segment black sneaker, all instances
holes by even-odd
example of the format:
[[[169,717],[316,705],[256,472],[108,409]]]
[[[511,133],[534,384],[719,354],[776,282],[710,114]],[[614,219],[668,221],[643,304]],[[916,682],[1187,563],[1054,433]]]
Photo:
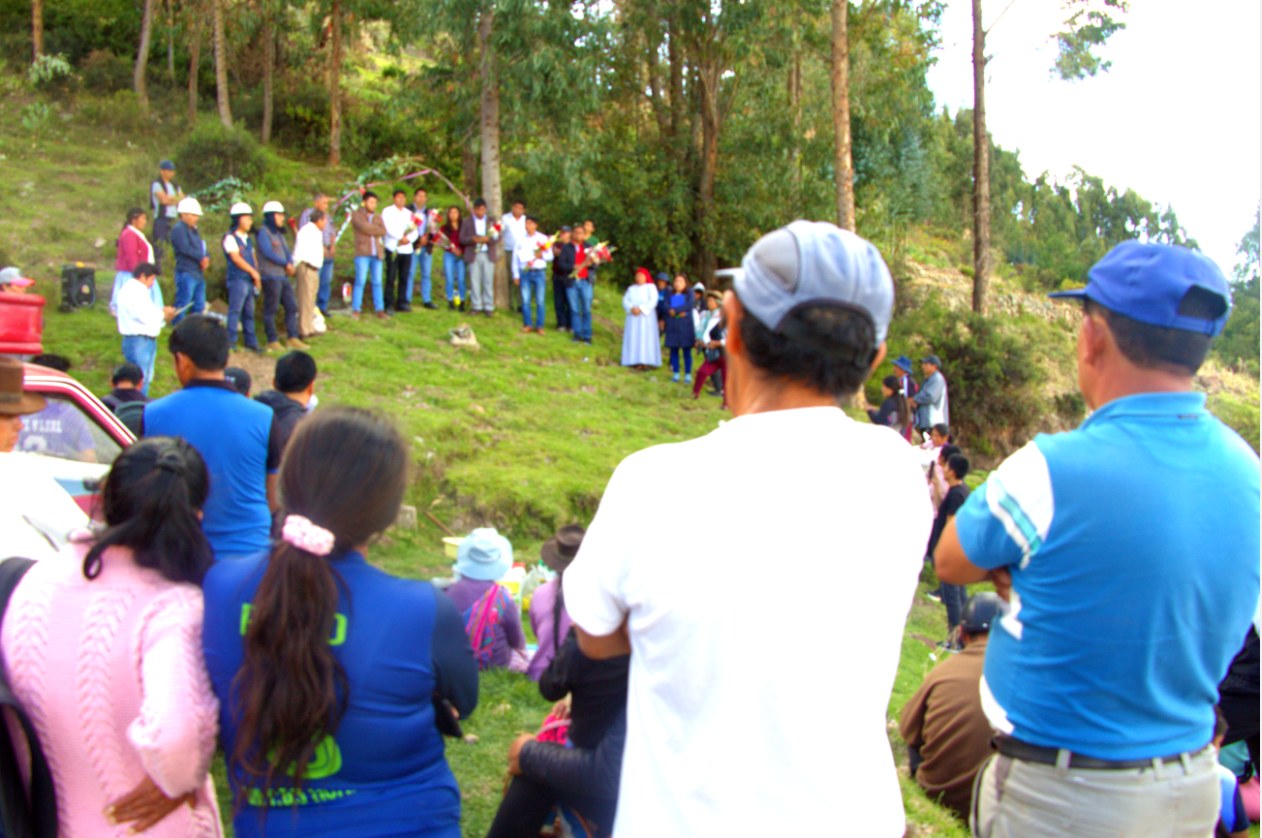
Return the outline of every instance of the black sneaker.
[[[422,304],[425,309],[431,310],[435,310],[438,308],[433,302],[427,301]]]
[[[456,307],[454,302],[449,300],[447,306],[448,310],[455,310]]]
[[[396,311],[402,313],[408,313],[412,311],[411,303],[403,302],[396,307]]]

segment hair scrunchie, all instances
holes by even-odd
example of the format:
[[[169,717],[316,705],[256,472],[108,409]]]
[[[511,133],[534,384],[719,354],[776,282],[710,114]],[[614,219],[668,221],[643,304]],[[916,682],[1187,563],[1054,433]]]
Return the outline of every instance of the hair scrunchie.
[[[288,515],[285,519],[282,530],[283,541],[300,550],[322,557],[327,556],[333,551],[336,539],[332,532],[315,524],[309,519],[300,515]]]

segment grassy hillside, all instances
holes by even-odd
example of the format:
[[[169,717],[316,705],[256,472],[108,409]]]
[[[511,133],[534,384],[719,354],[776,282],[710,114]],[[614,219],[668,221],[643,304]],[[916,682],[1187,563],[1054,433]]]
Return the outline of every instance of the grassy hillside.
[[[422,512],[417,530],[393,530],[373,550],[371,559],[398,574],[422,578],[448,575],[451,563],[441,554],[441,530],[424,515],[427,511],[455,531],[491,524],[511,534],[520,560],[535,561],[541,541],[559,524],[589,520],[612,470],[624,456],[648,445],[691,438],[709,431],[726,416],[708,394],[696,402],[663,371],[636,375],[617,366],[621,322],[620,291],[606,284],[597,291],[595,345],[574,345],[554,330],[545,336],[522,335],[516,318],[503,311],[491,320],[420,310],[388,322],[332,317],[330,334],[314,342],[321,403],[361,405],[390,412],[411,441],[414,479],[407,500]],[[156,160],[172,154],[179,127],[139,122],[126,96],[104,101],[84,98],[73,115],[56,102],[39,131],[21,125],[32,101],[1,83],[0,110],[0,264],[16,263],[40,281],[38,290],[49,298],[45,350],[70,356],[76,376],[100,393],[107,389],[109,370],[121,360],[114,323],[101,305],[70,314],[57,312],[56,276],[65,261],[96,262],[99,294],[107,295],[112,276],[113,242],[127,207],[142,204]],[[483,678],[480,709],[466,726],[480,741],[448,744],[448,753],[465,797],[465,835],[483,835],[498,802],[508,744],[517,732],[536,729],[548,706],[517,676],[498,674]],[[943,635],[943,609],[919,597],[913,603],[890,707],[891,720],[933,663],[930,646]],[[277,156],[261,188],[247,197],[256,205],[275,197],[296,209],[313,186],[333,190],[353,174]],[[915,835],[958,836],[967,832],[904,776],[904,798]],[[1238,427],[1253,427],[1252,440],[1257,445],[1257,389],[1223,377],[1216,400],[1237,413]],[[1057,364],[1053,380],[1072,389],[1072,364],[1068,323],[1061,323],[1046,355]],[[968,282],[954,267],[953,243],[942,244],[932,279],[950,290]],[[469,321],[482,344],[479,350],[455,349],[446,342],[447,330]],[[177,386],[167,357],[160,353],[154,392],[161,395]],[[258,387],[268,385],[270,360],[241,357],[254,371]],[[222,232],[226,219],[210,215],[203,223],[207,232]],[[338,263],[338,284],[347,277],[349,261]],[[896,756],[903,749],[891,729]],[[218,258],[211,279],[223,272]]]

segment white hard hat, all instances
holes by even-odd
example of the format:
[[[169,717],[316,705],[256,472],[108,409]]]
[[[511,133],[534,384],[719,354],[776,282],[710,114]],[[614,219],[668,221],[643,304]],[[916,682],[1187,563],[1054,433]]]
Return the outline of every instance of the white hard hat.
[[[178,202],[177,207],[177,213],[182,214],[191,214],[201,216],[203,213],[201,206],[197,199],[190,197],[185,197]]]
[[[232,205],[229,212],[230,216],[245,215],[252,215],[253,212],[250,206],[244,202],[237,202]]]
[[[284,213],[284,207],[279,201],[268,201],[263,206],[262,211],[265,215],[273,213]]]

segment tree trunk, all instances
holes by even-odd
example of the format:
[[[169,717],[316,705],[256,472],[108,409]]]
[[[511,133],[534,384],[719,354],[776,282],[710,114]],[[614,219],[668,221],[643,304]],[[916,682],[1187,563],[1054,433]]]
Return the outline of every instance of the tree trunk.
[[[217,102],[220,119],[225,127],[232,128],[233,122],[229,97],[227,65],[227,48],[223,4],[226,0],[210,0],[212,6],[214,51],[216,79]]]
[[[43,54],[44,46],[43,5],[43,0],[32,0],[32,30],[33,52],[33,61],[38,59]]]
[[[478,31],[480,54],[479,80],[481,88],[480,105],[480,138],[482,173],[482,196],[488,205],[488,215],[493,222],[499,218],[502,212],[501,162],[500,155],[500,97],[496,72],[496,58],[493,40],[495,12],[493,5],[488,5],[479,20]],[[511,305],[506,259],[499,259],[496,264],[494,290],[496,308],[507,308]]]
[[[849,97],[848,0],[832,0],[832,45],[830,74],[833,96],[833,119],[835,134],[835,176],[839,225],[851,231],[855,230],[855,203],[854,199]]]
[[[974,270],[972,306],[974,313],[986,314],[990,263],[990,205],[989,182],[989,149],[985,118],[984,88],[985,84],[985,33],[982,27],[982,0],[972,0],[973,28],[974,108],[973,116],[974,148],[973,205],[974,247]]]
[[[167,24],[166,28],[167,40],[167,53],[168,75],[170,84],[173,88],[176,83],[176,77],[174,53],[174,31],[175,27],[174,6],[174,0],[166,0]]]
[[[274,97],[274,81],[276,57],[276,46],[270,9],[265,9],[262,26],[263,52],[263,107],[261,133],[261,142],[265,145],[270,143],[272,132]]]
[[[478,192],[478,153],[477,144],[480,140],[474,136],[471,129],[461,145],[463,187],[466,194],[474,194]],[[463,207],[461,215],[467,215],[469,207]]]
[[[190,58],[188,76],[188,119],[190,126],[196,125],[198,114],[199,81],[201,52],[201,18],[196,7],[190,5],[189,12],[189,48]]]
[[[149,104],[146,79],[147,66],[151,45],[152,24],[155,0],[144,0],[140,33],[140,40],[137,56],[134,64],[133,81],[133,86],[142,109],[147,112]]]
[[[340,72],[343,58],[342,53],[343,49],[342,40],[343,34],[342,5],[341,0],[333,0],[330,18],[331,32],[331,53],[329,65],[330,127],[329,136],[329,166],[340,166],[340,148],[342,129],[342,107],[340,93]]]
[[[712,208],[714,204],[715,184],[717,171],[720,124],[719,89],[721,70],[716,64],[712,63],[699,71],[700,120],[701,124],[701,149],[695,217],[697,225],[699,246],[695,261],[699,280],[708,283],[713,279],[716,268],[715,233]]]

